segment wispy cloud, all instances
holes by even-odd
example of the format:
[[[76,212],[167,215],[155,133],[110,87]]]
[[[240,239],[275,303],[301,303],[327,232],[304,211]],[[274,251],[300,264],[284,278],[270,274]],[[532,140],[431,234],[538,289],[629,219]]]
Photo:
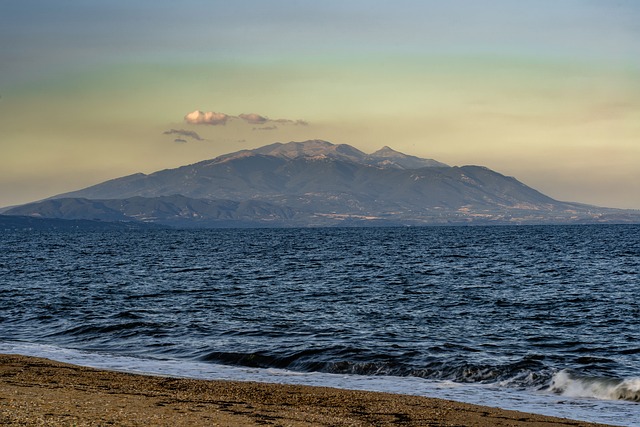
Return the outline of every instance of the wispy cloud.
[[[163,134],[168,135],[174,135],[191,138],[195,140],[201,141],[205,140],[197,133],[198,132],[181,129],[171,129],[164,132],[163,133]],[[185,141],[180,141],[176,140],[176,142],[187,142]]]
[[[254,131],[265,131],[276,130],[279,128],[276,126],[266,126],[262,127],[255,127],[251,129]]]
[[[272,120],[272,122],[283,124],[288,124],[300,126],[308,126],[309,124],[307,121],[301,120],[278,119],[277,119],[276,120]]]

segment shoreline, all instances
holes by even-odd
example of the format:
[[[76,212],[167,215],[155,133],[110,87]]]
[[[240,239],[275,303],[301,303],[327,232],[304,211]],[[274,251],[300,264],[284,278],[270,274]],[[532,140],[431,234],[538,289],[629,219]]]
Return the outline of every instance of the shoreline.
[[[28,356],[0,354],[0,424],[25,426],[38,425],[70,425],[83,426],[112,424],[122,426],[163,425],[170,426],[256,426],[260,425],[291,426],[474,426],[482,427],[499,426],[576,426],[585,427],[605,425],[469,404],[434,398],[386,393],[337,389],[324,387],[218,380],[205,380],[155,376],[102,370],[52,361],[48,359]]]

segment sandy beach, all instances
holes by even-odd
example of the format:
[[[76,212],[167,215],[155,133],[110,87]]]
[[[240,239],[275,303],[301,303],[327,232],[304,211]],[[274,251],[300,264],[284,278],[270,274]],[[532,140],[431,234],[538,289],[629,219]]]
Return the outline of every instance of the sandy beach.
[[[15,355],[0,355],[0,424],[23,426],[243,426],[273,425],[278,426],[553,426],[596,426],[589,423],[529,414],[424,397],[301,386],[244,382],[211,381],[150,376],[100,370],[55,362],[45,359]]]

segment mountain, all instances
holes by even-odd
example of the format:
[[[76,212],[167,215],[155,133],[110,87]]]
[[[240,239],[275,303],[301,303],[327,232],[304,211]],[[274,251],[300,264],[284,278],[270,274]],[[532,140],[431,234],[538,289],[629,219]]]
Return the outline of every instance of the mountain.
[[[9,209],[4,214],[61,218],[144,221],[170,225],[210,227],[223,226],[309,226],[389,224],[394,225],[516,223],[633,222],[640,222],[640,212],[599,208],[591,206],[557,201],[525,185],[514,178],[505,176],[481,166],[452,167],[436,161],[407,155],[385,147],[369,155],[349,145],[313,140],[304,142],[277,143],[251,150],[242,150],[190,165],[160,171],[147,175],[140,173],[108,181],[81,190],[55,196],[48,200]]]

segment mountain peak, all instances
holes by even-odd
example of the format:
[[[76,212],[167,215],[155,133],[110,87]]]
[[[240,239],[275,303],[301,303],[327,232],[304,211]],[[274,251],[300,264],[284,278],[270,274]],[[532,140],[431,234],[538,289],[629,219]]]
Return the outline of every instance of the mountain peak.
[[[288,159],[307,158],[328,158],[354,161],[359,163],[366,154],[346,144],[335,144],[322,140],[311,140],[300,142],[278,143],[259,148],[251,151],[258,154],[266,155]]]
[[[370,155],[373,156],[385,156],[397,154],[403,154],[399,152],[395,150],[394,150],[388,146],[385,145],[385,146]]]
[[[381,167],[389,167],[401,169],[418,169],[426,167],[449,167],[445,164],[432,159],[426,159],[414,156],[404,154],[387,146],[384,147],[368,156],[369,163]]]

